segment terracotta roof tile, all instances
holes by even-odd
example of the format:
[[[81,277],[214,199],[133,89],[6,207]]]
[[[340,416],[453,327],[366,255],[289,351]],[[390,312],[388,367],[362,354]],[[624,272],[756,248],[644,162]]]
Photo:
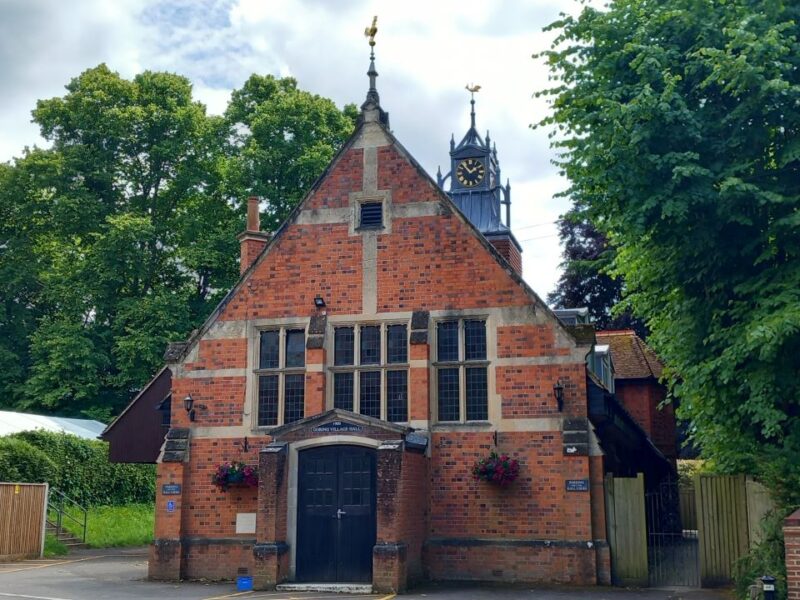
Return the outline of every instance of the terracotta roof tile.
[[[651,349],[631,330],[615,330],[613,331],[596,331],[597,343],[609,345],[615,370],[615,379],[624,379],[661,378],[663,364]]]

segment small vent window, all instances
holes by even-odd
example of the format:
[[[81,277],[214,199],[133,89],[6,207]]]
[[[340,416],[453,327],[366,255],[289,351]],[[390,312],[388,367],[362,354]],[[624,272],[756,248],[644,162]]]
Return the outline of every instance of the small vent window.
[[[381,202],[368,202],[360,205],[360,227],[365,228],[379,228],[383,226],[383,206]]]

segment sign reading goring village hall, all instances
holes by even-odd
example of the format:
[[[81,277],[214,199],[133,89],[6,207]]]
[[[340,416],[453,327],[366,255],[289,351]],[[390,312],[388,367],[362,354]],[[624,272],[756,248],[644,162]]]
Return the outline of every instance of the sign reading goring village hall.
[[[589,491],[589,479],[579,479],[575,480],[569,479],[566,482],[566,491],[570,492]]]
[[[364,429],[362,426],[344,421],[332,421],[312,428],[312,433],[342,433],[346,432],[349,433],[360,432]]]

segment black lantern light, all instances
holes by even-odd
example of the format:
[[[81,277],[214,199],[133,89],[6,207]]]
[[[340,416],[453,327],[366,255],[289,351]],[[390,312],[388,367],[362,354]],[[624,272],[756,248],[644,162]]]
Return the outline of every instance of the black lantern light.
[[[326,303],[323,297],[322,297],[318,295],[314,298],[314,304],[316,308],[320,309],[325,307]]]
[[[556,400],[559,412],[563,411],[564,395],[564,385],[559,378],[553,386],[554,395]]]
[[[194,400],[190,393],[184,399],[184,407],[187,412],[189,416],[189,420],[193,422],[195,419],[195,411],[193,408],[194,404]]]

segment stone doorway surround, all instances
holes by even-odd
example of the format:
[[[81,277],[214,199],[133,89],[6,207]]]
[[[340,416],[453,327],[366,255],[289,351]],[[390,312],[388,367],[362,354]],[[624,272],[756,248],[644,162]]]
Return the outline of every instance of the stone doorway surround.
[[[275,429],[270,432],[273,441],[259,453],[259,480],[253,577],[255,589],[274,589],[276,585],[294,580],[296,565],[297,507],[299,451],[309,448],[328,445],[359,445],[376,449],[377,489],[377,540],[373,552],[373,590],[377,592],[399,592],[405,590],[409,582],[422,576],[422,549],[427,532],[428,510],[429,461],[427,455],[427,434],[402,425],[387,422],[339,409],[333,409]]]

